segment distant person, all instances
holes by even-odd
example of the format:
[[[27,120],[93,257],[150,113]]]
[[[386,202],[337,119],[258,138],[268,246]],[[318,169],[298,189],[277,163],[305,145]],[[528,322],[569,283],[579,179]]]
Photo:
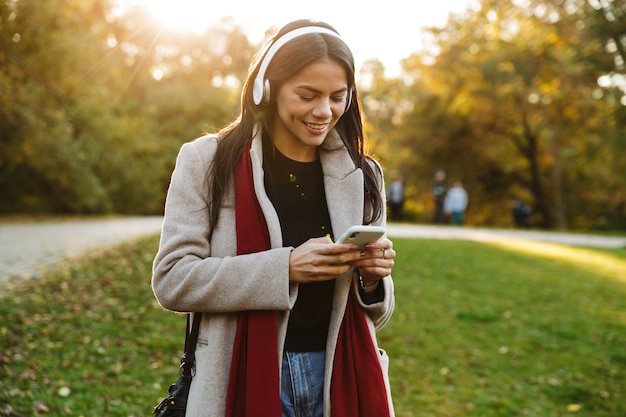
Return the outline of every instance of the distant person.
[[[514,221],[515,226],[519,228],[529,228],[529,219],[532,213],[532,208],[523,201],[519,199],[515,199],[513,203],[512,214]]]
[[[461,181],[455,181],[447,193],[444,202],[444,212],[451,216],[451,225],[461,226],[464,222],[465,213],[468,203],[468,195]]]
[[[387,192],[387,197],[389,205],[390,211],[390,219],[396,221],[402,220],[403,216],[403,207],[405,200],[405,194],[403,178],[399,173],[395,172],[392,177],[392,181],[389,186]]]
[[[434,202],[434,206],[433,223],[437,224],[441,224],[445,223],[444,203],[446,195],[448,188],[446,180],[446,175],[444,171],[439,168],[435,173],[434,178],[431,184],[431,193],[433,197]]]

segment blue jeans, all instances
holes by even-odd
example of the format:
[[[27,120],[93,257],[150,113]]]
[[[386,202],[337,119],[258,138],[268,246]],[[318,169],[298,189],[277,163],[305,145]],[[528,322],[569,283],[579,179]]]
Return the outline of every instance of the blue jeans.
[[[282,417],[323,417],[323,397],[325,365],[325,351],[319,352],[284,352],[282,362],[281,389]]]
[[[464,212],[452,212],[451,215],[451,221],[452,225],[462,225],[464,222]]]

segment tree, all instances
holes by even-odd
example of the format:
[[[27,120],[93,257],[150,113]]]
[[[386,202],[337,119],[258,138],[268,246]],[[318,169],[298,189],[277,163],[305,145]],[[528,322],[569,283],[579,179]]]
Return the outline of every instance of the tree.
[[[25,2],[13,0],[0,5],[0,63],[0,133],[0,187],[2,194],[0,212],[93,213],[160,213],[176,155],[181,143],[227,123],[236,111],[238,98],[234,93],[239,79],[247,70],[251,46],[240,29],[227,20],[201,34],[186,32],[166,32],[162,25],[145,18],[137,9],[130,9],[120,17],[109,0],[73,0],[62,2]],[[217,37],[227,42],[215,51]]]
[[[97,71],[90,71],[92,63],[98,61],[99,32],[87,30],[96,27],[96,22],[104,21],[104,1],[70,1],[60,4],[53,2],[28,2],[8,1],[0,6],[3,24],[0,40],[1,44],[0,64],[3,69],[0,75],[0,98],[3,102],[0,111],[0,129],[2,136],[0,163],[0,186],[3,190],[2,210],[83,211],[87,212],[107,210],[107,204],[102,184],[85,163],[91,157],[85,152],[91,144],[83,142],[90,124],[75,125],[72,120],[84,102],[89,102],[102,92],[92,83],[97,77]],[[78,197],[87,190],[91,196],[89,200]]]
[[[599,142],[606,106],[598,97],[597,79],[602,73],[600,64],[610,58],[598,48],[597,39],[589,40],[583,36],[581,21],[590,13],[581,2],[552,2],[536,2],[523,9],[510,2],[485,0],[478,11],[471,11],[450,21],[445,29],[429,29],[435,54],[424,53],[404,62],[406,73],[414,75],[415,85],[421,85],[424,93],[415,96],[413,111],[406,118],[409,127],[402,140],[419,155],[427,155],[439,165],[445,162],[455,174],[468,178],[470,193],[483,208],[473,213],[473,218],[482,224],[501,223],[510,210],[502,210],[513,196],[530,198],[537,213],[539,225],[547,228],[556,223],[561,228],[568,226],[568,221],[576,227],[588,227],[592,224],[584,220],[586,212],[581,209],[581,189],[586,197],[598,186],[598,179],[587,168],[590,156],[599,156]]]

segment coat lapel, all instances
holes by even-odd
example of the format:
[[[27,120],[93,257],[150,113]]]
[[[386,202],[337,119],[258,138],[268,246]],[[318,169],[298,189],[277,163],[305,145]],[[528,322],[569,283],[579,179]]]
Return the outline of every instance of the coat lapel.
[[[363,218],[364,186],[364,179],[362,171],[356,168],[339,136],[334,131],[329,134],[321,149],[320,156],[324,172],[324,181],[328,207],[335,239],[348,229],[351,225],[362,224]],[[346,308],[350,287],[353,281],[353,270],[337,277],[333,305],[333,310],[330,323],[327,343],[326,370],[332,369],[334,361],[335,349],[340,328]],[[325,384],[330,385],[331,372],[327,372]]]
[[[324,184],[334,237],[338,237],[352,225],[362,224],[363,218],[363,204],[364,198],[363,175],[361,170],[356,168],[345,147],[339,135],[333,130],[328,136],[320,150],[320,156],[324,174]]]
[[[282,238],[282,234],[280,226],[280,221],[276,211],[265,190],[263,163],[262,136],[260,125],[255,130],[252,144],[250,150],[254,181],[254,185],[256,196],[267,223],[271,246],[272,248],[283,247]]]

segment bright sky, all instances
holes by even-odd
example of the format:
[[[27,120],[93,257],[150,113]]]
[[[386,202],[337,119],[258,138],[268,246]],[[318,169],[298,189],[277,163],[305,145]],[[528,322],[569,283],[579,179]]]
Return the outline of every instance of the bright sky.
[[[251,41],[261,41],[267,29],[273,26],[280,27],[293,20],[307,18],[324,21],[335,27],[352,49],[358,64],[370,58],[377,58],[385,65],[388,75],[396,75],[399,70],[399,61],[420,48],[420,29],[427,26],[443,26],[447,20],[449,13],[462,13],[468,6],[471,0],[447,0],[425,1],[397,0],[312,0],[303,2],[279,0],[256,1],[249,0],[125,0],[131,3],[142,3],[167,24],[172,26],[201,28],[205,24],[214,22],[223,16],[232,16],[238,24],[247,30]]]

